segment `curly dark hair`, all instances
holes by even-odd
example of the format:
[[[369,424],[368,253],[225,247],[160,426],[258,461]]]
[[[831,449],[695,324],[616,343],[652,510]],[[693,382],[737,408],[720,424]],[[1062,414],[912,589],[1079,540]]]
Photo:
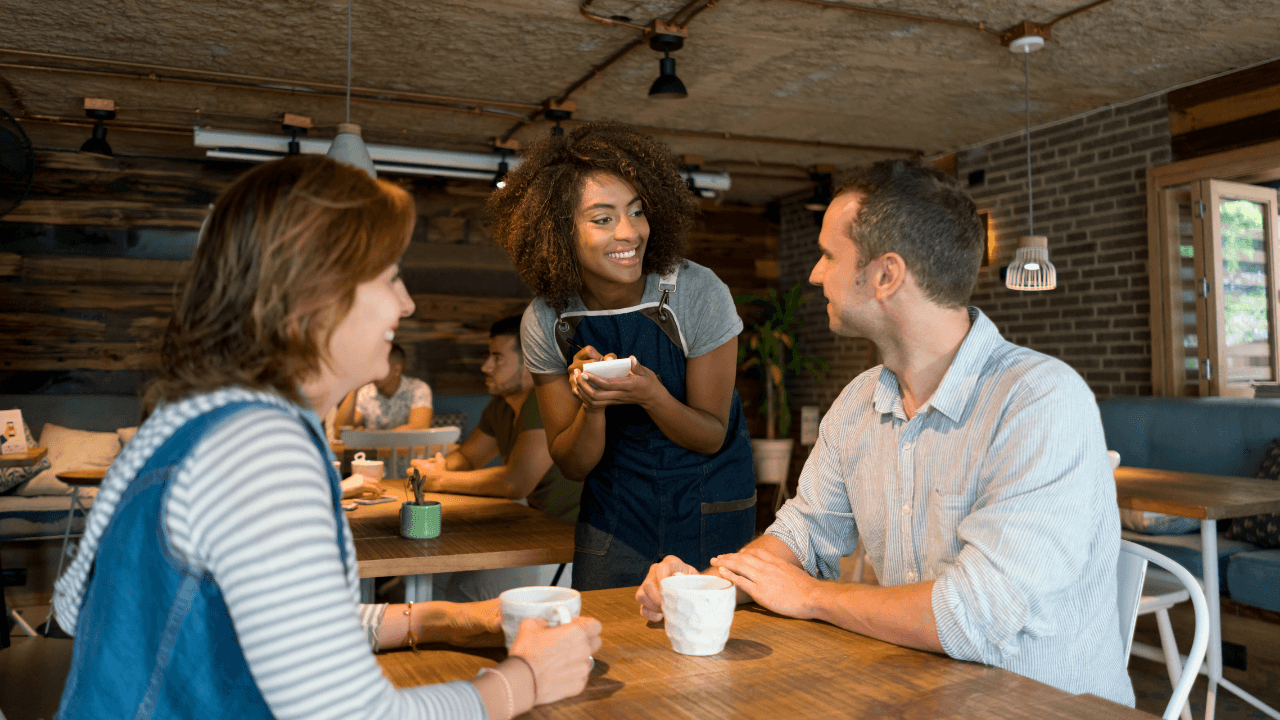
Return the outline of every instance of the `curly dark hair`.
[[[687,238],[700,207],[668,146],[625,124],[610,122],[587,123],[564,136],[554,136],[528,149],[520,166],[506,176],[505,186],[491,194],[486,207],[492,220],[495,241],[505,249],[522,279],[557,312],[562,312],[583,285],[575,250],[574,217],[586,179],[595,172],[613,173],[633,185],[641,199],[650,229],[642,267],[644,274],[671,272],[685,257]]]

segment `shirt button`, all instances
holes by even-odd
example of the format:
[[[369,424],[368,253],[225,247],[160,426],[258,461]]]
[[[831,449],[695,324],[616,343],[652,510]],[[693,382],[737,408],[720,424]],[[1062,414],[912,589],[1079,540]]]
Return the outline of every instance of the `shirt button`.
[[[902,510],[904,515],[910,513],[910,506],[908,505],[903,505]]]
[[[913,580],[915,579],[915,575],[913,571],[908,571],[906,575],[907,579],[909,580]]]
[[[908,442],[903,445],[903,449],[904,451],[908,451],[912,449],[912,443]]]

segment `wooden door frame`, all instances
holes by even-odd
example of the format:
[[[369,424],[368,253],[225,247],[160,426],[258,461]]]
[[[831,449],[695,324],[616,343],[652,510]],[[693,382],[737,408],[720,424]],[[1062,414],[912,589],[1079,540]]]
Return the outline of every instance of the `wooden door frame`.
[[[1280,140],[1150,168],[1146,170],[1147,192],[1148,253],[1153,394],[1159,396],[1178,396],[1184,382],[1183,349],[1172,345],[1181,337],[1181,280],[1178,260],[1177,223],[1168,220],[1170,211],[1177,213],[1171,191],[1174,187],[1203,179],[1218,179],[1244,183],[1257,183],[1280,179]],[[1175,240],[1169,243],[1162,240],[1167,232]]]

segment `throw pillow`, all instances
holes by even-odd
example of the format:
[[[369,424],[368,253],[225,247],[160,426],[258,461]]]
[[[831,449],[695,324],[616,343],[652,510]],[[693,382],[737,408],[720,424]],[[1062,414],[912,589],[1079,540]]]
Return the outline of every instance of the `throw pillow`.
[[[1263,548],[1280,548],[1280,514],[1265,513],[1257,515],[1233,519],[1227,532],[1227,538],[1247,542]],[[1257,478],[1280,481],[1280,438],[1274,438],[1269,445],[1256,476]]]
[[[56,478],[57,473],[67,470],[110,466],[120,450],[120,441],[116,432],[93,432],[62,427],[51,423],[46,423],[41,434],[40,445],[47,448],[50,468],[39,474],[17,489],[14,494],[24,496],[69,495],[73,489]],[[93,496],[96,492],[96,488],[82,488],[81,496]]]
[[[51,467],[49,459],[47,455],[37,463],[27,467],[12,467],[0,468],[0,494],[6,493],[27,482],[32,478]],[[24,430],[28,447],[32,448],[37,446],[29,428],[24,422]]]
[[[1198,531],[1200,526],[1199,521],[1193,518],[1186,518],[1155,512],[1134,510],[1121,507],[1120,512],[1122,527],[1135,532],[1151,535],[1168,535],[1183,534]]]

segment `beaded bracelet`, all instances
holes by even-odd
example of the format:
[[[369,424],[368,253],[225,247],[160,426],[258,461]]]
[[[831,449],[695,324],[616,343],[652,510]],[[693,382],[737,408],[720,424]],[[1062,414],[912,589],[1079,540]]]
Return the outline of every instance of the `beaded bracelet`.
[[[407,623],[407,637],[411,651],[416,654],[419,651],[416,647],[417,639],[413,628],[411,615],[413,606],[413,602],[406,602],[407,607],[404,613]]]
[[[505,718],[509,719],[515,717],[515,712],[513,692],[510,683],[503,673],[492,668],[484,667],[479,671],[478,676],[487,673],[498,676],[504,686],[508,703],[508,712]]]

